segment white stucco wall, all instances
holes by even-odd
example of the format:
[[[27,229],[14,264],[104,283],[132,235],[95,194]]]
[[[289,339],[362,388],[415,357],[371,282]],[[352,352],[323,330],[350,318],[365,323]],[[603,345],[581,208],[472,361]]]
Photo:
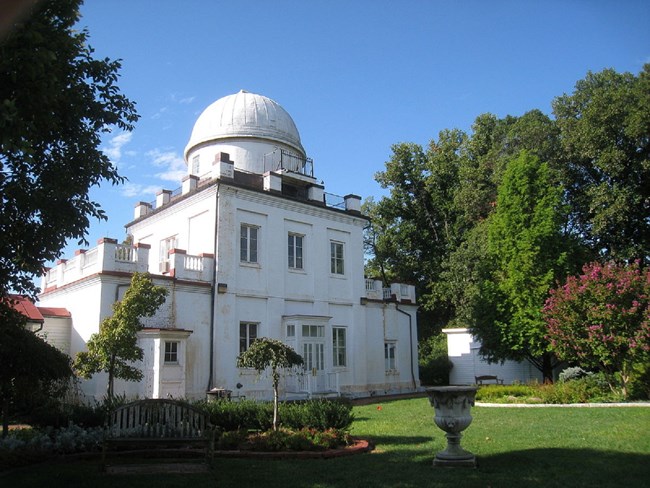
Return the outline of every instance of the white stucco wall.
[[[475,376],[494,375],[504,380],[504,384],[511,384],[517,382],[524,383],[535,380],[543,381],[542,373],[530,363],[526,361],[519,362],[513,361],[506,361],[502,363],[489,363],[479,355],[480,344],[465,327],[455,329],[443,329],[443,333],[447,334],[448,355],[453,364],[450,374],[450,384],[455,385],[475,384]]]

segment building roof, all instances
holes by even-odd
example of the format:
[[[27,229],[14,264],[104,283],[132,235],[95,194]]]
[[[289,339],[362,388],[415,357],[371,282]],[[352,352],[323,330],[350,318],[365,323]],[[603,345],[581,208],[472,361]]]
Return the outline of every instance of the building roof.
[[[186,158],[191,149],[204,143],[233,138],[255,138],[285,143],[304,157],[306,153],[301,143],[299,132],[291,116],[276,102],[264,96],[242,90],[238,93],[221,98],[210,105],[202,112],[195,123],[191,136],[184,153]]]
[[[18,295],[9,295],[10,303],[13,309],[17,311],[26,317],[28,321],[35,322],[44,323],[44,318],[39,310],[29,298],[24,296]]]
[[[71,317],[71,313],[66,308],[50,307],[37,307],[41,314],[45,317],[50,317],[67,318]]]

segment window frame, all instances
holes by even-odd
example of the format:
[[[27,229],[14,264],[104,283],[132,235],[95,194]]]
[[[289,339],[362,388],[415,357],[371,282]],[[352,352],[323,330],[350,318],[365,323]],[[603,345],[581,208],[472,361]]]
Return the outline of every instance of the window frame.
[[[159,247],[159,270],[161,271],[169,267],[170,259],[170,251],[177,248],[178,244],[178,233],[160,240]],[[166,267],[163,267],[164,263],[168,263]]]
[[[179,349],[180,341],[172,341],[164,340],[163,359],[163,364],[168,365],[179,364]]]
[[[288,268],[292,270],[304,270],[304,241],[305,235],[293,232],[289,232],[287,235],[287,252]]]
[[[240,246],[240,263],[256,265],[259,265],[260,235],[260,227],[256,225],[245,223],[240,223],[240,230],[239,238]]]
[[[191,174],[198,176],[200,171],[200,157],[197,153],[192,159],[192,167]]]
[[[332,366],[335,368],[347,368],[347,327],[337,326],[332,326]],[[342,345],[341,342],[341,335],[342,337]],[[341,357],[343,361],[340,361]]]
[[[343,242],[334,240],[330,240],[330,275],[343,276],[345,275],[345,246]]]
[[[243,321],[239,321],[239,352],[240,354],[246,351],[251,345],[259,336],[259,322]],[[251,330],[254,330],[254,337],[251,337]]]
[[[388,373],[397,372],[397,350],[396,341],[384,341],[384,359],[385,371]],[[391,355],[391,350],[392,352],[392,358]]]

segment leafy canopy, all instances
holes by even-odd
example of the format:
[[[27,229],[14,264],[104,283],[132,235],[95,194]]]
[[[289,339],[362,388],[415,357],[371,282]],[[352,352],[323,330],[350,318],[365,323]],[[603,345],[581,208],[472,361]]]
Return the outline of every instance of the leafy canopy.
[[[479,338],[485,338],[483,347],[487,347],[483,354],[494,360],[513,359],[528,359],[538,366],[546,375],[551,376],[550,364],[545,365],[539,362],[549,351],[541,309],[555,280],[565,275],[567,252],[561,232],[565,219],[561,202],[562,190],[549,166],[527,152],[523,150],[519,156],[510,161],[499,186],[496,208],[488,220],[488,256],[494,266],[492,275],[483,284],[484,307],[494,309],[488,322],[478,321],[474,331]]]
[[[88,31],[74,28],[79,19],[80,0],[46,0],[32,4],[30,13],[0,41],[0,235],[0,296],[6,296],[12,288],[16,293],[33,295],[37,292],[31,276],[40,274],[46,262],[56,260],[68,240],[75,239],[84,242],[90,218],[107,219],[98,203],[89,198],[89,189],[104,182],[118,184],[124,181],[111,161],[100,149],[102,135],[116,129],[130,131],[138,118],[134,103],[121,94],[116,84],[120,67],[119,61],[93,58],[93,50],[88,44]]]

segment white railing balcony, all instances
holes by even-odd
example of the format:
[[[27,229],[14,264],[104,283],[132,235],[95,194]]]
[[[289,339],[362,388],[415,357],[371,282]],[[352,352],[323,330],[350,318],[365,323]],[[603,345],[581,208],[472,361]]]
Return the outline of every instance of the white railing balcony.
[[[159,271],[179,279],[210,282],[214,271],[214,257],[212,254],[188,255],[185,250],[179,249],[173,249],[169,251],[169,258],[164,267],[161,267]]]
[[[415,303],[415,286],[401,283],[393,283],[388,287],[384,287],[381,280],[369,279],[365,279],[365,286],[366,298],[373,300],[408,302]]]
[[[46,270],[42,278],[41,287],[43,291],[56,287],[60,287],[91,275],[104,272],[146,272],[148,268],[148,263],[150,246],[145,244],[128,245],[124,244],[118,244],[116,239],[103,238],[98,241],[97,247],[89,250],[77,250],[73,258],[59,260],[54,268]]]

